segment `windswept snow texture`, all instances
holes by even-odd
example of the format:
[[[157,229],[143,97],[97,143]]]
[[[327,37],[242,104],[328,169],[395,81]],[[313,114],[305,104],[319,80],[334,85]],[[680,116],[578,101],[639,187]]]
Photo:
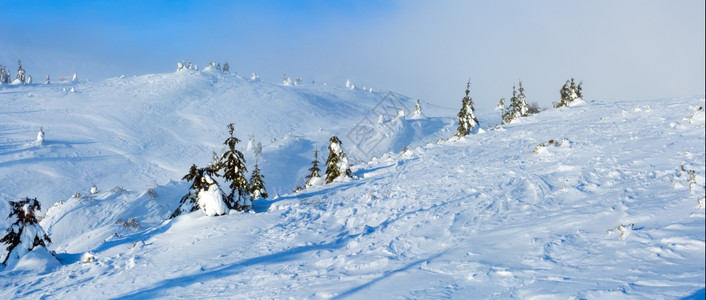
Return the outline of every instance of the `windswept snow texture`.
[[[500,121],[496,114],[477,113],[484,130],[466,137],[446,139],[455,133],[454,110],[446,111],[446,117],[425,117],[414,120],[382,118],[389,137],[378,144],[374,159],[351,166],[356,178],[290,193],[297,179],[278,178],[278,171],[303,179],[317,145],[323,158],[329,135],[345,136],[365,116],[376,122],[380,118],[369,111],[385,94],[321,86],[282,86],[206,73],[182,72],[78,85],[78,92],[64,94],[48,86],[0,88],[0,186],[3,199],[17,199],[16,193],[37,193],[48,202],[42,225],[54,243],[47,248],[56,253],[60,266],[0,269],[0,298],[135,298],[292,298],[330,299],[542,298],[674,299],[704,295],[705,104],[703,97],[609,103],[589,101],[523,118],[504,126],[486,129]],[[242,141],[251,133],[264,144],[260,161],[268,191],[280,194],[276,199],[255,201],[253,213],[234,213],[212,218],[199,211],[166,220],[190,186],[178,180],[193,162],[204,166],[226,137],[225,124],[235,122]],[[71,192],[86,190],[94,182],[103,187],[98,194],[71,198]],[[34,137],[41,126],[46,134],[43,147],[35,144]],[[433,115],[431,108],[423,108],[426,116]],[[6,214],[7,204],[1,204],[0,213]]]

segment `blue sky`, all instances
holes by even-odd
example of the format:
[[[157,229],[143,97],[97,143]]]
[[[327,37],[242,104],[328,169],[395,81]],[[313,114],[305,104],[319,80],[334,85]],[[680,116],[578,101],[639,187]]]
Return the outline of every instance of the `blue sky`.
[[[459,106],[467,79],[472,79],[471,95],[479,108],[492,108],[500,97],[510,97],[514,82],[522,79],[528,99],[549,107],[558,97],[558,91],[564,81],[572,76],[583,81],[585,98],[598,100],[645,99],[703,94],[705,77],[704,1],[679,0],[675,1],[549,1],[190,1],[0,1],[0,15],[6,27],[0,31],[0,63],[14,70],[17,58],[21,58],[27,72],[35,77],[70,75],[76,71],[82,79],[100,80],[110,77],[174,71],[177,62],[186,59],[204,66],[208,61],[229,62],[232,70],[241,74],[258,73],[264,81],[279,82],[283,74],[342,86],[349,77],[356,84],[385,90],[390,89],[426,101],[452,107]]]

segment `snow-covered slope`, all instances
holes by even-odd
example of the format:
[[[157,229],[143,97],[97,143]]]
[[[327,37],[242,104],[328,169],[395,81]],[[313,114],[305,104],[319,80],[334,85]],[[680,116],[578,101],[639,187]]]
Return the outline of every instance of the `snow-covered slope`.
[[[2,90],[11,103],[1,104],[11,119],[0,123],[9,135],[0,147],[3,189],[55,189],[52,179],[71,186],[71,169],[60,166],[78,166],[81,188],[87,190],[93,177],[103,191],[85,197],[52,197],[61,203],[44,205],[46,216],[41,223],[54,242],[51,246],[62,265],[37,266],[48,257],[37,254],[0,273],[0,298],[67,298],[380,298],[660,298],[671,299],[704,293],[704,155],[704,99],[700,97],[636,102],[582,102],[567,108],[551,110],[460,139],[440,140],[453,134],[453,110],[443,117],[382,120],[389,136],[377,143],[375,159],[353,166],[357,178],[289,193],[295,183],[276,176],[278,168],[297,174],[308,168],[314,143],[323,149],[331,132],[344,136],[365,117],[367,126],[375,126],[378,117],[370,112],[384,95],[322,86],[283,87],[212,74],[178,73],[113,80],[79,87],[79,93],[36,98],[56,92],[48,88]],[[255,202],[255,213],[235,213],[215,218],[196,212],[165,221],[188,186],[177,180],[192,163],[205,164],[224,138],[225,122],[242,107],[254,110],[241,116],[243,138],[252,131],[265,148],[260,159],[268,185],[280,186],[278,199]],[[47,115],[68,111],[71,118],[52,117],[45,123],[46,143],[41,147],[17,140],[20,134],[33,138],[41,121],[15,115]],[[283,111],[249,123],[273,105],[248,106],[230,98],[274,100]],[[26,174],[49,177],[45,182],[18,183]],[[71,119],[94,120],[94,126],[71,126]],[[485,127],[497,117],[482,113],[477,116]],[[123,96],[132,109],[114,103]],[[211,119],[193,116],[206,110]],[[32,166],[42,171],[28,171],[19,166]],[[126,190],[108,188],[125,184]],[[192,90],[183,86],[199,82]],[[265,162],[274,164],[265,173]],[[287,161],[301,166],[285,167]],[[165,81],[174,85],[162,90]]]
[[[89,82],[25,86],[1,86],[0,91],[0,163],[1,200],[27,196],[36,197],[44,204],[66,199],[76,193],[86,194],[94,183],[101,191],[118,187],[140,191],[168,181],[181,179],[192,163],[203,167],[211,161],[213,151],[221,153],[227,132],[226,124],[235,123],[235,134],[239,139],[251,169],[257,159],[273,194],[292,191],[313,157],[314,147],[325,149],[332,134],[339,135],[351,152],[356,151],[347,136],[355,125],[365,118],[378,119],[372,110],[388,93],[321,85],[285,86],[240,78],[234,75],[206,70],[116,78],[96,83]],[[378,144],[369,154],[377,154],[392,150],[398,151],[422,135],[432,135],[446,125],[437,118],[426,121],[434,124],[417,135],[408,130],[397,134],[390,125],[385,133],[402,142]],[[245,149],[252,135],[254,144],[261,143],[263,150],[261,156],[257,158],[251,149]],[[412,109],[414,103],[404,96],[394,95],[402,108]],[[43,146],[36,145],[35,138],[41,127],[46,134]],[[417,123],[421,120],[397,120],[397,123]],[[428,111],[444,111],[429,105]],[[367,159],[367,155],[359,154],[361,159]]]

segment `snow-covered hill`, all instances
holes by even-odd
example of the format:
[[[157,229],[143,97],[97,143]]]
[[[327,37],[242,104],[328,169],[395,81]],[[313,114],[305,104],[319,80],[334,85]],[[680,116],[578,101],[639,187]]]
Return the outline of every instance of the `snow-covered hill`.
[[[233,122],[250,167],[258,160],[273,194],[293,191],[313,157],[314,148],[325,149],[331,135],[339,135],[352,154],[357,154],[348,136],[353,128],[363,120],[372,119],[377,122],[376,105],[386,98],[387,92],[374,92],[324,85],[285,86],[240,78],[234,75],[207,70],[200,72],[186,70],[180,72],[111,79],[96,83],[88,82],[25,86],[0,86],[0,180],[3,184],[0,193],[2,200],[26,196],[37,197],[46,204],[65,199],[76,193],[86,194],[94,183],[101,191],[117,187],[141,191],[183,177],[192,163],[203,167],[211,161],[213,151],[221,153],[227,132],[226,125]],[[447,125],[438,118],[411,120],[388,117],[384,133],[391,137],[365,153],[358,153],[359,159],[393,150],[398,151],[412,143],[433,135]],[[404,96],[391,94],[400,108],[410,110],[415,104]],[[248,145],[251,135],[254,139],[250,145],[262,144],[262,154],[257,158]],[[432,116],[448,113],[443,109],[427,105],[425,112]],[[44,145],[39,147],[34,140],[41,127],[46,135]],[[415,132],[413,126],[424,127],[423,132]]]
[[[425,108],[426,117],[384,115],[378,124],[379,101],[398,101],[411,109],[413,102],[403,96],[385,100],[387,94],[326,86],[281,86],[213,73],[180,72],[79,84],[77,93],[64,93],[60,86],[16,87],[1,90],[0,186],[2,199],[10,200],[27,195],[43,198],[46,216],[41,223],[54,242],[50,247],[62,263],[52,263],[47,253],[28,256],[17,265],[0,271],[0,297],[5,298],[312,298],[636,298],[676,298],[704,294],[704,212],[705,170],[703,97],[608,103],[592,101],[542,113],[462,138],[446,140],[454,133],[453,110]],[[280,197],[255,203],[255,213],[237,213],[213,218],[196,212],[165,221],[189,186],[178,180],[193,162],[204,166],[225,137],[225,124],[235,122],[250,166],[255,154],[245,149],[250,133],[264,146],[260,162],[268,186]],[[375,155],[354,166],[356,178],[291,193],[311,161],[315,146],[322,150],[331,134],[346,136],[354,129],[374,133],[360,156]],[[32,144],[40,125],[47,134],[44,147]],[[76,192],[86,193],[94,182],[102,191],[96,195],[69,197]],[[493,114],[479,113],[484,128],[497,122]]]

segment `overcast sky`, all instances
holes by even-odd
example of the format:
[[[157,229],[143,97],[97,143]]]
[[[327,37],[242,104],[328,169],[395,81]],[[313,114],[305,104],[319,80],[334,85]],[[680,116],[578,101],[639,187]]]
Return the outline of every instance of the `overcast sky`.
[[[606,101],[702,95],[705,90],[705,35],[704,0],[646,1],[564,1],[372,1],[159,1],[64,1],[0,0],[0,18],[4,25],[0,32],[0,62],[15,73],[17,59],[21,58],[28,73],[41,82],[47,74],[53,77],[78,73],[80,79],[102,80],[111,77],[175,71],[177,61],[190,60],[202,66],[210,61],[229,62],[232,71],[247,75],[256,71],[265,82],[280,82],[283,74],[343,86],[346,80],[380,90],[393,90],[412,97],[450,107],[459,107],[467,79],[471,80],[471,95],[478,108],[492,108],[501,97],[511,97],[513,83],[522,79],[528,101],[547,106],[558,99],[560,86],[571,77],[584,81],[584,98]]]

